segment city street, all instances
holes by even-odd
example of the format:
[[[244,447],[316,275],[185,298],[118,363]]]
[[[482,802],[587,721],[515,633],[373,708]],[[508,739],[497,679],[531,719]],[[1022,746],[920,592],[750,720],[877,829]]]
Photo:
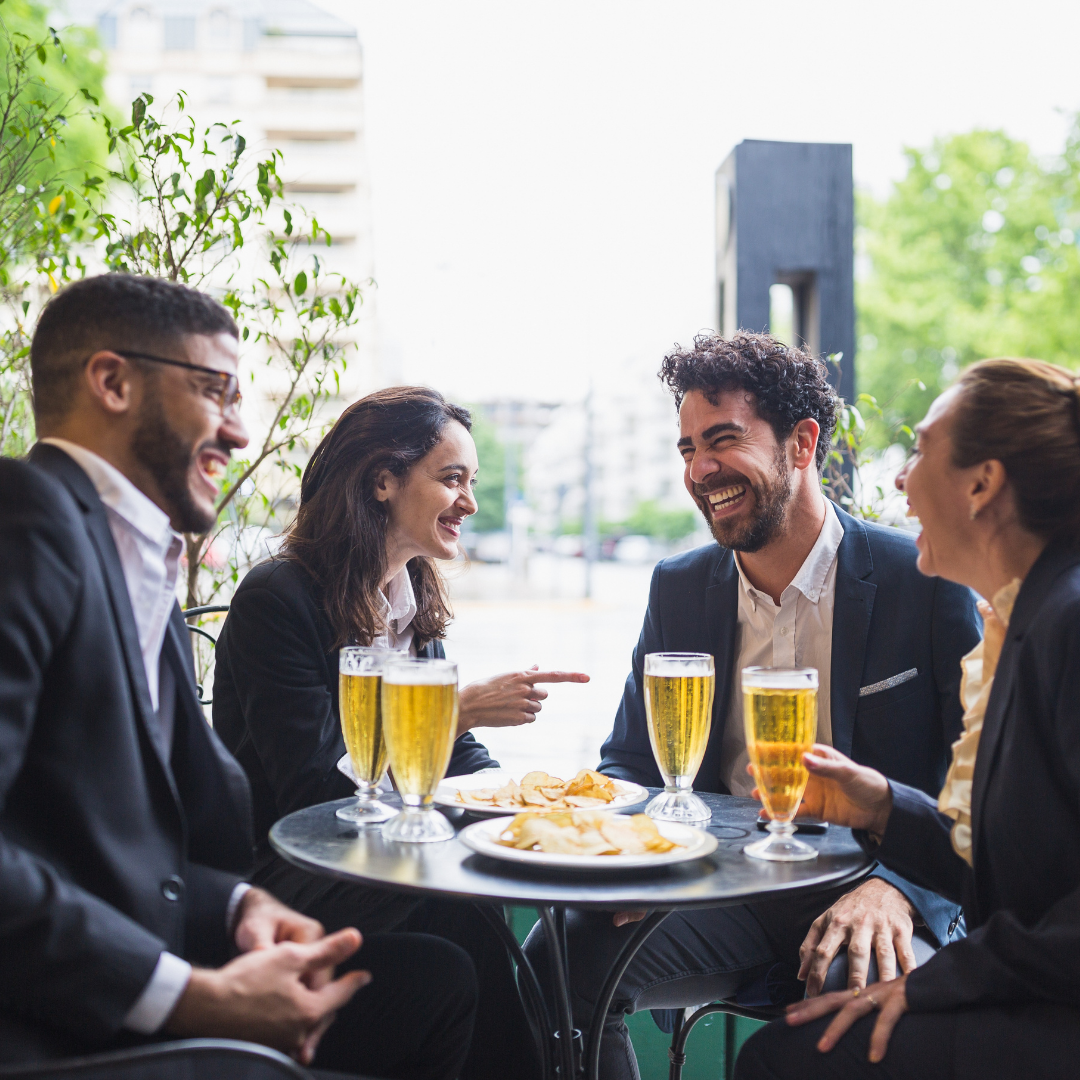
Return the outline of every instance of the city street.
[[[531,769],[543,769],[566,779],[582,767],[596,767],[600,746],[610,732],[646,607],[652,566],[605,562],[594,565],[593,600],[583,600],[585,567],[583,559],[538,555],[529,560],[528,581],[514,581],[508,565],[454,565],[448,572],[455,616],[445,644],[448,657],[459,662],[460,685],[501,672],[538,663],[542,669],[581,670],[592,676],[589,685],[565,684],[548,686],[550,695],[538,719],[531,725],[502,729],[479,729],[474,733],[516,777]]]

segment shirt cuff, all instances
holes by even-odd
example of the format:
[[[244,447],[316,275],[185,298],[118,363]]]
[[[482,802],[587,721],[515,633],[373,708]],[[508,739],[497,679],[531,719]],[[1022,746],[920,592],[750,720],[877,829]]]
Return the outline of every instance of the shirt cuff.
[[[252,887],[249,883],[240,882],[233,889],[228,902],[226,912],[226,931],[231,940],[235,930],[235,925],[240,904],[243,898]]]
[[[188,985],[192,969],[191,964],[164,950],[159,956],[158,961],[148,983],[126,1016],[123,1026],[128,1030],[147,1035],[157,1032],[171,1013]]]

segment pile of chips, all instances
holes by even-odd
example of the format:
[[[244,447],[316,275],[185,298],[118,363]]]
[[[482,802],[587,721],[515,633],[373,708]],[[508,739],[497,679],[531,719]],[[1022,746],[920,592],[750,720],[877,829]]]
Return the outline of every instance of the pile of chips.
[[[648,853],[664,853],[680,846],[662,836],[653,820],[644,814],[625,815],[592,811],[540,814],[529,812],[517,814],[497,838],[498,844],[522,850],[530,850],[548,853],[589,856],[610,855],[640,855]]]
[[[513,780],[501,787],[457,791],[457,799],[465,805],[481,806],[486,809],[531,810],[535,812],[563,811],[601,807],[612,802],[618,792],[615,782],[603,775],[592,770],[582,769],[569,783],[542,771],[528,772],[518,784]]]

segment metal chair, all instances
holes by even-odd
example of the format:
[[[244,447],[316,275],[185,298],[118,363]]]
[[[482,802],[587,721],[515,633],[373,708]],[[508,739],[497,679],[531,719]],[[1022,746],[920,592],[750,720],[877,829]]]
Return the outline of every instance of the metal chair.
[[[229,605],[206,605],[183,610],[182,614],[185,620],[203,615],[215,613],[228,612]],[[189,632],[203,637],[210,641],[212,646],[216,647],[216,638],[200,627],[188,625]],[[204,688],[202,684],[196,684],[199,703],[204,706],[212,704],[212,699],[204,699]]]
[[[695,1025],[706,1016],[719,1012],[724,1013],[724,1080],[732,1080],[734,1074],[736,1030],[736,1016],[766,1022],[784,1015],[784,1006],[741,1006],[731,1001],[722,1000],[701,1007],[686,1018],[686,1010],[682,1010],[681,1018],[677,1018],[668,1054],[670,1063],[669,1070],[669,1080],[681,1080],[683,1066],[686,1062],[685,1046],[690,1033]]]
[[[0,1066],[0,1080],[196,1080],[313,1080],[312,1074],[280,1052],[257,1044],[224,1039],[192,1039],[150,1045],[91,1055],[26,1064]]]

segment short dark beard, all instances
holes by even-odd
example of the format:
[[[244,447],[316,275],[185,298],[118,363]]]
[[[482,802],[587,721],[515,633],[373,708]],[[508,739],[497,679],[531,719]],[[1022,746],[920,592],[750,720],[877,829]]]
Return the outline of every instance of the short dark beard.
[[[749,521],[728,523],[725,519],[714,521],[706,495],[702,509],[714,539],[723,546],[736,551],[751,553],[759,551],[775,539],[781,530],[786,516],[786,509],[791,496],[791,480],[784,447],[779,445],[775,456],[773,478],[765,485],[752,484],[745,478],[739,482],[746,484],[755,497],[756,513]]]
[[[216,522],[216,513],[208,514],[197,505],[190,491],[190,468],[201,447],[193,448],[168,423],[160,395],[148,378],[145,383],[147,390],[142,406],[139,422],[132,439],[131,449],[137,460],[147,468],[153,476],[167,505],[173,527],[182,532],[200,534],[208,532]]]

